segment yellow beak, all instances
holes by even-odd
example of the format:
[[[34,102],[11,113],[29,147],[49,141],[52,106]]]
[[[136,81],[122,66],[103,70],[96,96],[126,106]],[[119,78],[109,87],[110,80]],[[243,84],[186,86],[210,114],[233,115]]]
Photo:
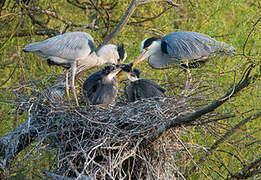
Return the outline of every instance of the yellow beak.
[[[117,76],[118,80],[119,83],[120,81],[120,72]]]
[[[145,53],[148,51],[144,49],[143,50],[136,60],[134,61],[132,65],[132,69],[139,63],[144,59]]]
[[[118,68],[116,69],[109,74],[113,74],[111,75],[115,77],[116,75],[118,79],[118,83],[120,80],[120,72],[123,70],[120,68]]]

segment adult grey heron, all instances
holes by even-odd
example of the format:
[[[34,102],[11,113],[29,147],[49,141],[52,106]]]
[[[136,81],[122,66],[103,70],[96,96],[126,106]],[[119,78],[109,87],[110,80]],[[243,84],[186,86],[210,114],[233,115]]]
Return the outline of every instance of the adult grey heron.
[[[121,69],[120,67],[116,67],[115,65],[109,65],[111,66],[107,66],[100,70],[95,72],[86,79],[83,85],[83,100],[88,101],[92,104],[95,105],[99,104],[104,105],[114,104],[113,103],[116,97],[118,90],[118,80],[117,75],[120,73]]]
[[[154,97],[164,97],[165,95],[166,90],[154,82],[148,79],[140,79],[140,75],[141,71],[137,69],[136,68],[132,69],[132,64],[127,64],[126,66],[122,67],[122,70],[126,72],[129,80],[130,80],[130,83],[125,85],[124,89],[124,93],[126,98],[129,102],[133,102],[137,100]]]
[[[222,55],[233,55],[235,48],[227,44],[216,40],[207,35],[195,32],[183,31],[173,32],[165,36],[161,39],[154,37],[148,38],[142,41],[141,46],[141,52],[137,59],[133,63],[133,67],[143,60],[147,58],[149,65],[153,68],[163,68],[167,67],[172,64],[181,63],[186,63],[188,68],[189,66],[188,62],[192,60],[196,61],[203,62],[207,59],[219,53]]]
[[[79,106],[75,88],[75,77],[76,73],[82,69],[88,69],[97,66],[101,66],[107,63],[118,63],[124,61],[127,55],[124,49],[124,45],[118,46],[110,44],[109,45],[105,45],[96,52],[95,53],[95,48],[94,41],[91,35],[85,32],[71,32],[59,35],[58,35],[40,42],[35,42],[28,45],[24,47],[23,52],[32,52],[39,56],[43,57],[47,61],[48,65],[57,65],[66,68],[66,93],[69,98],[69,92],[68,77],[69,69],[71,69],[72,76],[71,77],[71,84],[76,102],[76,105]]]

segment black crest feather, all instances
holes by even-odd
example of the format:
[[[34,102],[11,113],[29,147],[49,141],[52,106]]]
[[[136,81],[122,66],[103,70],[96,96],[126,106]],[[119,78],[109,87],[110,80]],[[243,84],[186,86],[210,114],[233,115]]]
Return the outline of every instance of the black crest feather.
[[[118,46],[117,49],[119,56],[120,59],[123,60],[125,55],[125,53],[124,44],[122,44]]]
[[[160,39],[156,37],[153,37],[149,38],[145,40],[143,48],[147,48],[148,47],[155,41],[159,40]]]

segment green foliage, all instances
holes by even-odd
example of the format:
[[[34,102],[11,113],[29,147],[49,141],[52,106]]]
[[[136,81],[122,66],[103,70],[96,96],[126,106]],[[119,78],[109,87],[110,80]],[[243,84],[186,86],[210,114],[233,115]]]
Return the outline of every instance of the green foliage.
[[[151,3],[138,7],[133,16],[113,43],[117,44],[124,43],[128,54],[127,62],[133,61],[138,55],[140,51],[140,42],[145,38],[152,36],[151,29],[156,29],[166,34],[175,31],[183,30],[200,32],[211,36],[216,39],[235,46],[237,57],[223,57],[211,60],[203,67],[192,71],[194,79],[204,79],[206,84],[210,84],[214,87],[221,86],[210,100],[222,96],[233,83],[233,78],[238,83],[245,68],[249,62],[253,62],[260,67],[261,52],[261,21],[253,27],[260,17],[260,2],[255,0],[222,0],[218,1],[204,0],[198,1],[180,1],[180,8],[171,8],[165,3]],[[42,59],[34,55],[22,53],[22,48],[29,43],[42,40],[48,37],[31,35],[27,36],[18,36],[19,32],[25,31],[31,33],[37,29],[42,28],[32,23],[28,16],[22,13],[21,6],[16,5],[14,1],[9,0],[6,4],[0,17],[1,40],[0,45],[0,86],[1,90],[0,99],[0,136],[11,131],[26,119],[26,113],[20,115],[12,108],[15,96],[10,90],[22,82],[41,81],[41,85],[48,84],[50,73],[59,74],[64,71],[60,68],[49,67]],[[214,179],[221,178],[219,172],[223,172],[222,176],[226,177],[228,173],[223,166],[217,167],[212,165],[212,161],[221,161],[235,173],[242,165],[237,158],[226,153],[237,154],[245,163],[255,158],[257,149],[260,153],[260,145],[256,144],[251,145],[252,140],[248,136],[260,141],[261,137],[260,130],[260,123],[256,120],[248,123],[219,148],[227,152],[217,151],[210,156],[208,161],[202,166],[203,171]],[[207,133],[205,127],[201,126],[188,128],[192,135],[184,137],[183,141],[208,147],[212,145],[218,137],[219,133],[223,133],[251,113],[261,109],[260,105],[261,99],[260,93],[261,85],[260,78],[256,84],[252,84],[237,97],[219,109],[220,113],[235,114],[236,118],[221,121],[228,129],[217,129],[216,136]],[[101,43],[105,35],[112,31],[119,21],[131,1],[106,1],[100,3],[108,4],[114,2],[118,4],[111,10],[100,9],[99,19],[98,23],[102,28],[96,31],[87,30],[72,26],[67,31],[86,31],[94,37],[96,46]],[[60,1],[49,1],[41,0],[29,2],[36,6],[56,12],[63,18],[76,24],[89,24],[91,21],[90,17],[98,14],[95,9],[80,9],[64,0]],[[177,88],[168,88],[170,95],[180,93],[184,87],[186,75],[182,69],[153,70],[145,63],[137,65],[143,72],[142,77],[157,79],[176,82]],[[40,160],[24,159],[25,150],[17,159],[13,167],[14,177],[22,176],[33,177],[32,172],[43,167],[48,167],[50,162],[45,160],[52,159],[50,154],[42,156]],[[45,22],[50,21],[45,25],[49,28],[57,30],[62,26],[63,22],[39,13],[36,17],[37,21]],[[206,177],[198,170],[190,179],[200,179]],[[243,141],[239,144],[245,148],[239,147],[235,148],[232,142]],[[109,29],[105,27],[106,18],[110,19]],[[200,159],[202,152],[194,156],[195,160]],[[20,87],[22,93],[26,91],[30,93],[31,89],[24,89]],[[21,166],[25,166],[20,175],[18,171]],[[22,162],[17,170],[14,166]],[[260,76],[260,70],[255,70]],[[95,69],[88,72],[89,75]],[[242,56],[243,52],[247,56]]]

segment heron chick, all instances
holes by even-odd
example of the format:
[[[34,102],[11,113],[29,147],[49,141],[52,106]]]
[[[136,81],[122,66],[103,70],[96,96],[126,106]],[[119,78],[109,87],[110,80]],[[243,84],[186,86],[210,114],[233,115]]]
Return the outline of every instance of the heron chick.
[[[75,86],[75,78],[76,74],[82,70],[89,69],[93,67],[101,66],[107,63],[115,63],[113,64],[121,63],[125,60],[127,55],[124,49],[123,45],[118,46],[110,44],[102,46],[96,53],[94,41],[91,35],[85,32],[71,32],[63,34],[52,37],[40,42],[35,42],[28,45],[24,47],[23,52],[32,52],[37,55],[42,57],[47,61],[48,65],[57,65],[66,68],[66,93],[69,98],[69,86],[68,82],[69,76],[69,69],[71,69],[71,84],[76,102],[76,105],[79,106]]]
[[[117,95],[118,89],[118,80],[117,75],[121,72],[121,68],[117,66],[113,65],[109,65],[111,66],[107,66],[100,70],[95,72],[86,79],[83,85],[83,101],[87,101],[91,104],[96,105],[100,104],[103,105],[108,105],[113,104]]]
[[[137,69],[136,68],[132,69],[132,64],[128,64],[123,67],[122,68],[123,71],[127,73],[128,78],[130,81],[130,83],[125,85],[124,89],[124,93],[126,98],[129,102],[133,102],[137,100],[154,97],[164,97],[165,95],[166,90],[154,82],[148,79],[140,79],[140,75],[141,71]]]

